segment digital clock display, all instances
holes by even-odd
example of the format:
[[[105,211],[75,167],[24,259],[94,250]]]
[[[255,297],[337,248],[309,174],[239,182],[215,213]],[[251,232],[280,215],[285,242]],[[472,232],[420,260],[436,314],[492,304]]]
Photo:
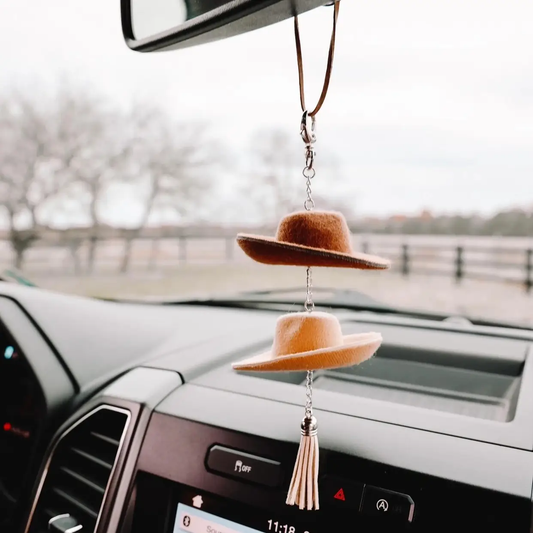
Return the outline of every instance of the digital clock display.
[[[268,522],[268,531],[271,531],[275,533],[297,533],[297,530],[295,526],[278,522],[271,519]],[[307,530],[303,533],[309,533]]]

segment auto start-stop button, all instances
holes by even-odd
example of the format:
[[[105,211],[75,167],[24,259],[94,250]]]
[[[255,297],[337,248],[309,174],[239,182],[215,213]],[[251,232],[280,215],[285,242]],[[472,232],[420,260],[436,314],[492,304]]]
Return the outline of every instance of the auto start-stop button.
[[[209,450],[207,460],[207,466],[209,470],[242,480],[270,487],[274,487],[279,486],[282,478],[282,470],[280,462],[224,447],[219,445],[215,445]]]
[[[409,523],[413,521],[415,504],[410,495],[387,490],[377,487],[366,485],[364,490],[361,508],[361,512],[366,515],[379,516],[386,520],[390,520],[399,523]]]

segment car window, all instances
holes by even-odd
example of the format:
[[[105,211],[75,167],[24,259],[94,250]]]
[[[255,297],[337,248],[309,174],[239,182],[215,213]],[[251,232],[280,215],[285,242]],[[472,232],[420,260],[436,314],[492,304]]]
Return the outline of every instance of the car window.
[[[2,267],[6,276],[56,290],[99,297],[160,299],[303,286],[303,273],[297,268],[275,269],[253,264],[234,243],[236,231],[274,235],[280,216],[303,207],[305,189],[295,55],[291,20],[238,37],[172,53],[142,54],[131,52],[123,42],[118,5],[102,0],[91,2],[0,0],[0,46],[2,51],[0,98],[0,182]],[[382,0],[378,2],[342,2],[336,59],[329,97],[317,121],[317,174],[312,184],[317,208],[341,210],[350,224],[354,248],[392,258],[392,272],[369,273],[316,270],[315,285],[358,290],[388,304],[532,325],[533,319],[533,196],[530,185],[533,168],[533,34],[530,27],[533,5],[527,0],[421,2],[417,0]],[[316,98],[323,76],[330,29],[330,8],[324,7],[300,17],[309,100]]]

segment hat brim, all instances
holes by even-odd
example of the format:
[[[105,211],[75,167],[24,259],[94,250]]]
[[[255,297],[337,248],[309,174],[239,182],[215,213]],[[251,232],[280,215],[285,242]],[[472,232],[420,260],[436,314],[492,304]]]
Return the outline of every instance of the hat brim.
[[[347,367],[359,364],[371,357],[381,345],[382,337],[380,333],[371,333],[362,333],[344,336],[342,345],[288,355],[276,356],[270,351],[233,364],[232,369],[242,371],[271,372],[304,371]]]
[[[237,241],[242,250],[251,258],[257,262],[265,264],[315,267],[327,267],[350,268],[369,270],[385,270],[390,268],[390,261],[381,257],[363,253],[355,253],[349,254],[280,241],[275,238],[249,234],[237,234]]]

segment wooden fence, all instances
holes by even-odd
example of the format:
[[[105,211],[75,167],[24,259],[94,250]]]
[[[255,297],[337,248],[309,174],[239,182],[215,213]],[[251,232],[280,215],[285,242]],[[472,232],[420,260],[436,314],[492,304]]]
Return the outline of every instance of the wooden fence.
[[[522,285],[527,292],[531,292],[533,285],[533,248],[451,245],[424,245],[410,244],[398,242],[389,244],[381,243],[377,245],[365,239],[362,243],[363,251],[390,258],[393,263],[393,269],[405,276],[417,274],[453,277],[458,284],[464,279],[473,279],[517,283]]]
[[[520,284],[529,293],[533,286],[533,239],[489,238],[424,236],[412,236],[356,235],[354,239],[354,249],[390,258],[393,265],[392,269],[404,276],[420,274],[451,277],[459,283],[464,279],[488,280]],[[166,271],[179,265],[200,264],[239,263],[248,260],[236,244],[234,234],[214,237],[188,235],[174,238],[158,238],[142,237],[134,241],[128,270],[134,273],[146,271]],[[88,255],[89,240],[74,248],[57,243],[39,242],[27,252],[23,269],[29,275],[63,275],[116,274],[120,272],[125,245],[123,239],[109,238],[98,242],[95,255],[95,262],[90,273],[86,268]],[[14,258],[8,242],[0,242],[0,256],[4,267],[10,266]]]

